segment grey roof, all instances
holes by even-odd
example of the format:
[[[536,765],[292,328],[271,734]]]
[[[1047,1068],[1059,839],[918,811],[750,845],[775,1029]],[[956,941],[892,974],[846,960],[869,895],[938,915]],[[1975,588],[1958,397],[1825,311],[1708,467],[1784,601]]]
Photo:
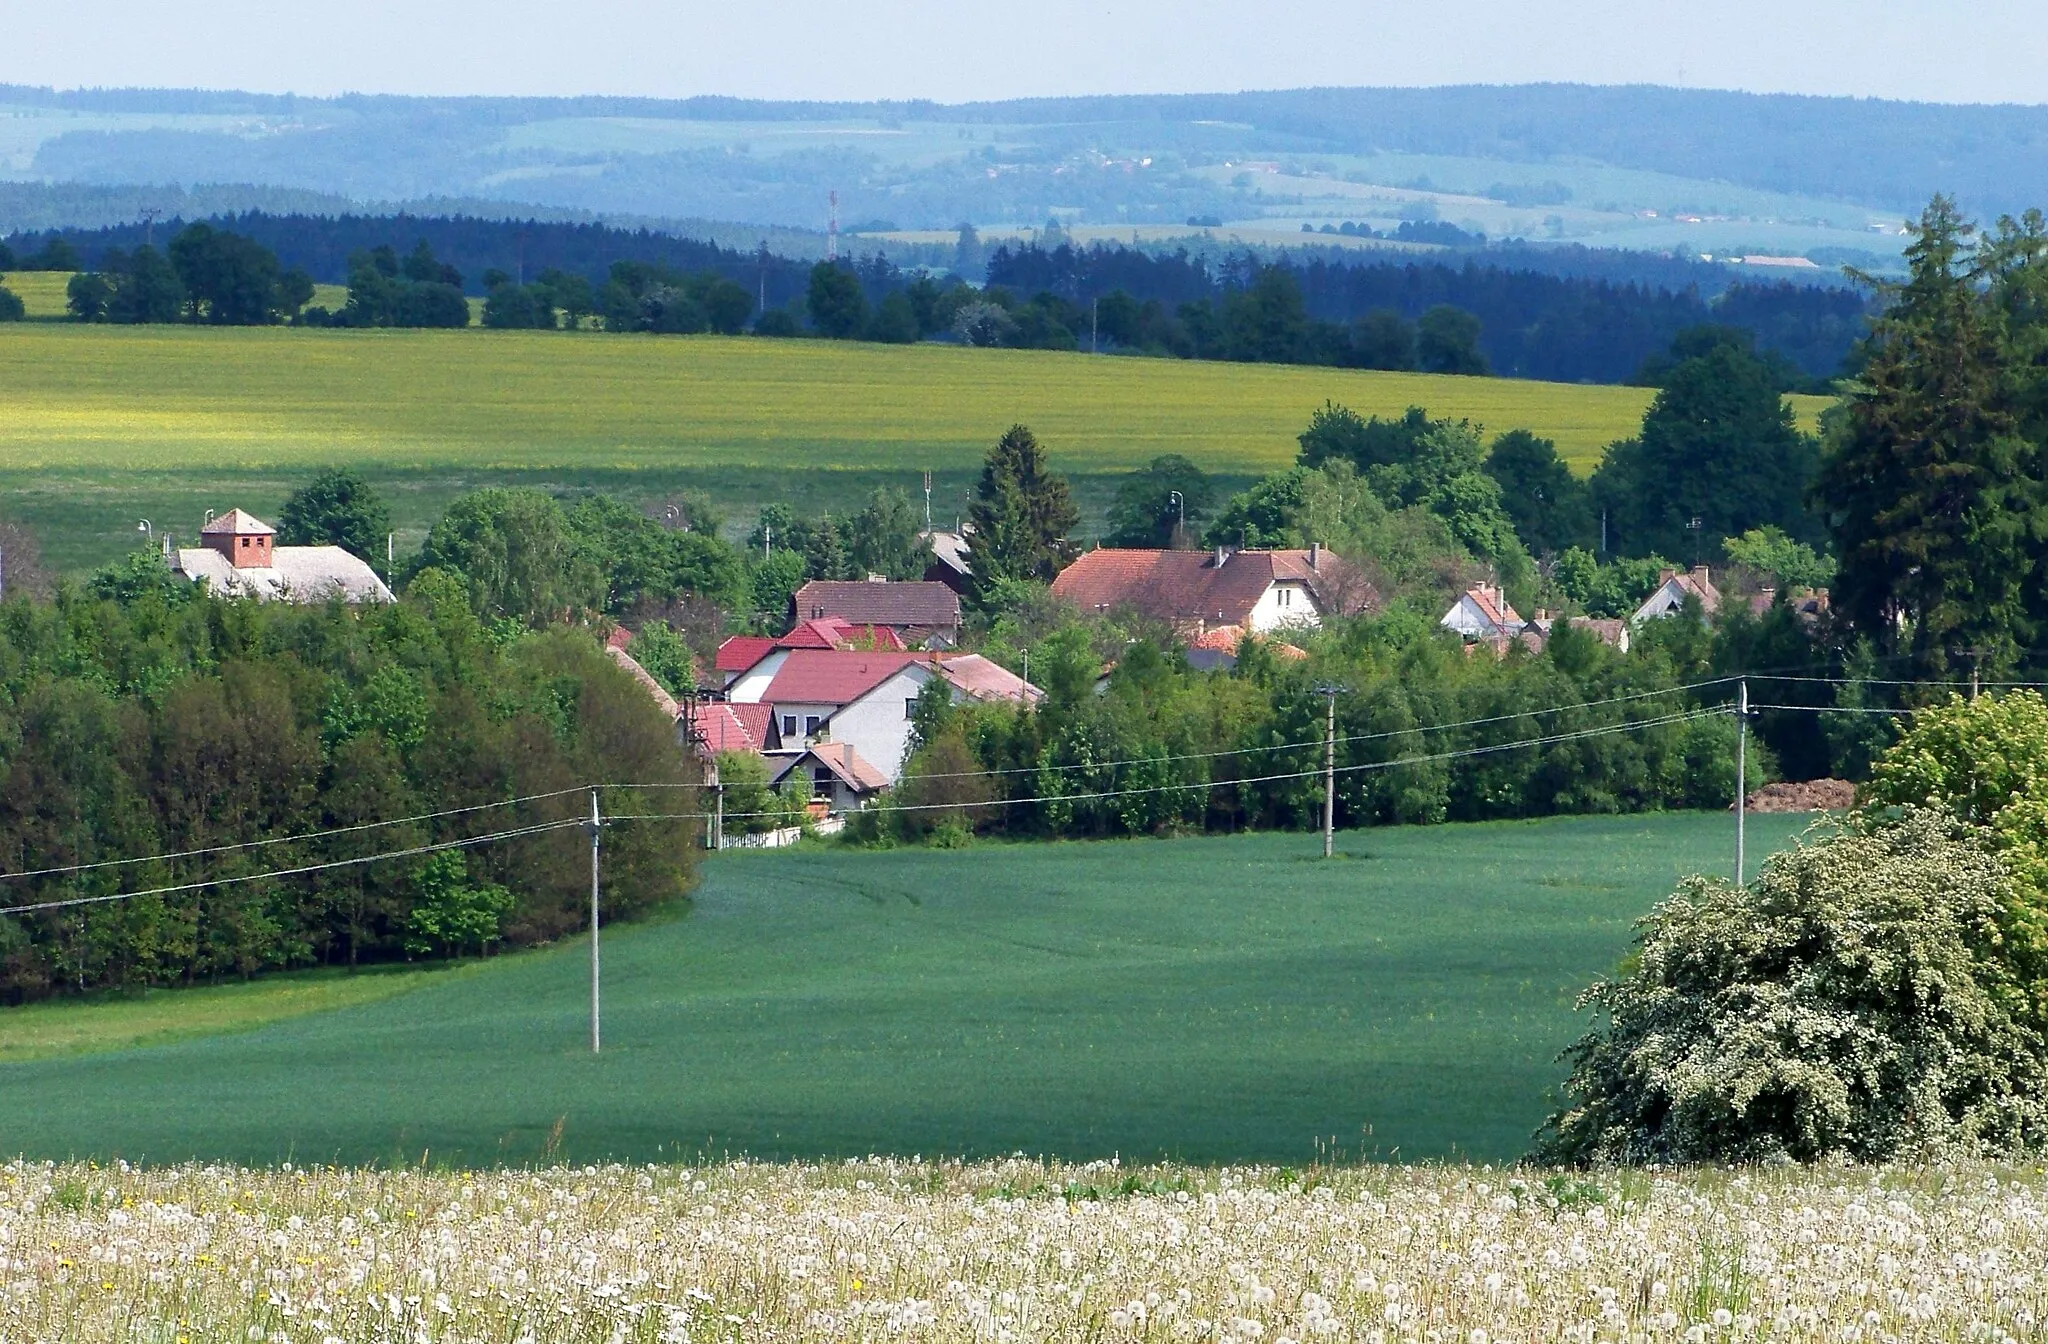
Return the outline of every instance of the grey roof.
[[[272,567],[239,568],[211,548],[180,548],[176,553],[174,569],[193,581],[205,581],[215,593],[225,596],[252,596],[265,600],[276,599],[308,604],[324,602],[338,595],[347,602],[392,601],[393,594],[367,563],[339,546],[274,547]]]

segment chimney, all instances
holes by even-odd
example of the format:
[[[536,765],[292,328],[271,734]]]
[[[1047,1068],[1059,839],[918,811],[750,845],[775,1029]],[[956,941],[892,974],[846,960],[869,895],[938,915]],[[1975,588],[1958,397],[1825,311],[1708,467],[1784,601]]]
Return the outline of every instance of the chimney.
[[[1703,588],[1710,586],[1710,568],[1704,565],[1695,565],[1690,572],[1691,577]]]
[[[1214,565],[1218,570],[1226,564],[1229,554],[1226,547],[1220,544],[1215,548]]]
[[[1311,570],[1319,570],[1319,565],[1322,548],[1320,542],[1311,542],[1308,551],[1308,564]]]
[[[1669,582],[1677,576],[1678,571],[1671,568],[1664,568],[1659,571],[1658,582],[1660,586],[1665,583]]]

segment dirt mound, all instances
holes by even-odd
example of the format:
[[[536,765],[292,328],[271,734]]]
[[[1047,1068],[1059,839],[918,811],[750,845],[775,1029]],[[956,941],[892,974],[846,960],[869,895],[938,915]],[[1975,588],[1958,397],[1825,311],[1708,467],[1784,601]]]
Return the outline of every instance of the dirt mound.
[[[1836,779],[1820,779],[1806,782],[1783,782],[1767,785],[1751,793],[1747,800],[1747,810],[1756,813],[1791,813],[1847,810],[1855,805],[1855,786],[1847,781]]]

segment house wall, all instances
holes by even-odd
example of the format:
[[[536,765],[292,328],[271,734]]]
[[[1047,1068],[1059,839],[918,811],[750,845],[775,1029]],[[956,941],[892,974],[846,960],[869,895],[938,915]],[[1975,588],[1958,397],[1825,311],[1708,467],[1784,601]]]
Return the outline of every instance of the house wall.
[[[840,708],[830,723],[832,740],[851,744],[860,757],[886,775],[892,784],[899,776],[913,728],[906,710],[906,703],[916,699],[926,681],[933,675],[925,665],[913,664],[902,669],[859,698]]]
[[[785,747],[807,744],[826,730],[839,706],[827,703],[807,702],[776,702],[773,707],[776,716],[775,725]],[[817,732],[806,732],[806,719],[814,715],[820,721]],[[791,715],[795,717],[794,733],[784,732],[784,720]]]
[[[741,703],[757,703],[762,700],[769,685],[789,656],[789,650],[774,650],[752,668],[740,675],[728,688],[728,700]]]
[[[1263,634],[1290,627],[1316,627],[1320,625],[1320,616],[1308,587],[1298,581],[1285,580],[1272,583],[1253,608],[1248,618],[1248,624],[1254,632]]]
[[[1469,596],[1461,596],[1458,602],[1440,622],[1441,626],[1469,638],[1478,638],[1497,633],[1496,628],[1479,607]]]

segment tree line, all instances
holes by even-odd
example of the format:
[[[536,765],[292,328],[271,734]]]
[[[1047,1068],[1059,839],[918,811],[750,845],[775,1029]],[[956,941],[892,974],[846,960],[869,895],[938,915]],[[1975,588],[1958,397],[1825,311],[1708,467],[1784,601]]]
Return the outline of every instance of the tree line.
[[[1784,363],[1788,385],[1834,377],[1865,328],[1866,299],[1853,288],[1739,283],[1709,302],[1694,285],[1676,288],[1467,260],[1461,265],[1317,258],[1263,263],[1245,253],[1213,262],[1181,251],[1163,255],[1120,246],[1000,247],[987,264],[990,285],[1059,298],[1072,312],[1069,328],[1084,345],[1106,311],[1114,312],[1109,338],[1117,347],[1183,356],[1464,372],[1431,355],[1424,317],[1444,308],[1476,319],[1473,342],[1487,369],[1510,376],[1608,383],[1629,382],[1684,329],[1712,322],[1747,327]]]
[[[448,842],[575,814],[589,805],[581,793],[505,808],[490,804],[602,782],[691,783],[691,768],[647,696],[586,635],[563,629],[529,633],[488,626],[475,616],[465,579],[445,569],[417,574],[398,604],[354,609],[217,599],[172,574],[150,551],[42,602],[14,593],[0,607],[0,855],[9,874],[0,908],[78,901],[221,878],[247,881],[0,916],[0,1002],[103,987],[190,984],[291,967],[453,956],[556,939],[587,921],[587,842],[576,832],[551,833],[278,879],[260,873]],[[693,878],[690,825],[649,822],[615,827],[605,843],[608,914],[624,918],[685,894]],[[690,811],[686,788],[653,805],[631,794],[606,803],[609,811]],[[412,817],[400,824],[293,840],[286,838]]]

